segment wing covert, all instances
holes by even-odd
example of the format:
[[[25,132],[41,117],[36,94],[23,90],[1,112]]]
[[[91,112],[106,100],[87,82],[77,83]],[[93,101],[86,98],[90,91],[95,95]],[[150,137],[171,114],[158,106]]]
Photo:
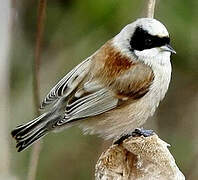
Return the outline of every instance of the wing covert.
[[[77,66],[72,70],[55,85],[47,95],[44,99],[41,104],[40,109],[44,109],[47,106],[56,102],[59,98],[63,96],[65,97],[69,95],[78,85],[85,77],[88,74],[90,66],[89,67],[91,58],[88,58],[85,60]]]

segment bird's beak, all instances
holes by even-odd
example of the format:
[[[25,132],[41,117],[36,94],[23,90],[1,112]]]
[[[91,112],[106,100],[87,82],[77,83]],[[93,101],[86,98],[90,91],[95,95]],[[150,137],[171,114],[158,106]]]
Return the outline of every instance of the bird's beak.
[[[170,44],[167,44],[159,48],[163,51],[166,51],[176,54],[176,51],[172,48]]]

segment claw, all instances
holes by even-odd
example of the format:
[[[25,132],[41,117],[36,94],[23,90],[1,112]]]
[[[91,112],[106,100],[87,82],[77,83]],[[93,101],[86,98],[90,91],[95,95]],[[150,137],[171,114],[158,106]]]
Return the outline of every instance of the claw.
[[[131,136],[134,137],[138,137],[142,136],[147,137],[151,136],[155,133],[154,132],[153,130],[148,130],[141,128],[137,128],[131,133],[122,135],[122,136],[113,143],[114,144],[120,145],[123,141]]]
[[[141,128],[137,128],[132,132],[132,136],[135,137],[143,136],[146,137],[152,136],[154,133],[154,131],[152,130],[148,130]]]

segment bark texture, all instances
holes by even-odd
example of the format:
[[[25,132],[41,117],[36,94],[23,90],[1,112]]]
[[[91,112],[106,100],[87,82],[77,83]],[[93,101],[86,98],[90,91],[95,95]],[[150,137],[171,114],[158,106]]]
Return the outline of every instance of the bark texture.
[[[124,140],[122,144],[118,145],[113,145],[103,152],[96,165],[95,172],[95,179],[98,180],[184,180],[185,178],[184,176],[177,166],[173,157],[167,147],[170,145],[162,140],[155,134],[155,135],[148,137],[142,137],[144,136],[136,137],[129,137],[128,139]]]

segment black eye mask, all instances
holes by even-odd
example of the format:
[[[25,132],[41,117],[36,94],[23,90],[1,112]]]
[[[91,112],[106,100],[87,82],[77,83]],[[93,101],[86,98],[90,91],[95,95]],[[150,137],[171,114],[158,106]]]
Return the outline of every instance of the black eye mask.
[[[133,50],[137,50],[141,51],[147,49],[156,48],[154,47],[159,47],[163,46],[167,44],[170,44],[170,38],[168,37],[164,37],[154,36],[150,35],[147,31],[142,29],[141,27],[137,27],[132,37],[130,43],[132,51]]]

